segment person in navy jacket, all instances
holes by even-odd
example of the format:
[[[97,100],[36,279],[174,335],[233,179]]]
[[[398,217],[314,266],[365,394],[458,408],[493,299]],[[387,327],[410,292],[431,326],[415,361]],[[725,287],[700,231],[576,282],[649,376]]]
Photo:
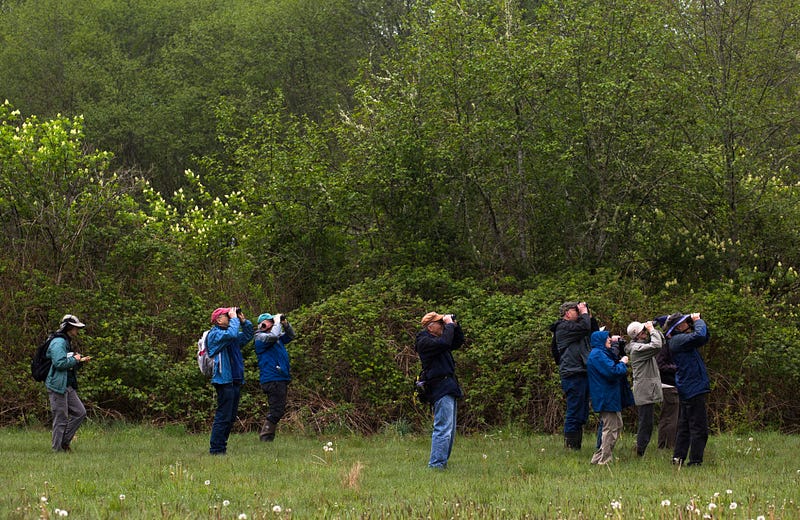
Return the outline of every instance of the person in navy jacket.
[[[430,457],[428,467],[445,470],[451,453],[456,430],[457,407],[456,400],[464,396],[455,375],[455,363],[451,352],[461,347],[464,342],[464,335],[460,325],[454,320],[453,315],[443,315],[430,311],[420,320],[424,328],[416,335],[415,350],[419,355],[427,388],[427,400],[433,406],[434,418]]]
[[[262,313],[256,321],[259,325],[254,338],[254,346],[258,361],[260,376],[260,384],[262,391],[266,394],[269,408],[268,414],[259,434],[260,440],[270,442],[274,440],[278,422],[284,416],[287,398],[288,385],[291,380],[289,356],[285,345],[294,339],[295,333],[285,316],[281,314],[272,315],[268,313]]]
[[[214,371],[211,381],[217,392],[217,407],[211,432],[209,452],[214,455],[224,455],[227,450],[227,442],[237,414],[241,391],[244,380],[244,366],[241,348],[253,338],[254,332],[252,322],[246,320],[240,308],[232,307],[230,308],[217,308],[212,312],[211,319],[213,326],[206,336],[208,355],[214,359]]]
[[[677,434],[673,454],[673,464],[684,464],[688,455],[688,467],[702,464],[708,437],[708,419],[706,407],[707,395],[710,391],[710,383],[705,364],[698,349],[707,344],[710,338],[707,326],[698,313],[687,315],[675,313],[669,316],[665,323],[666,335],[671,355],[676,366],[675,381],[680,400],[680,405]]]

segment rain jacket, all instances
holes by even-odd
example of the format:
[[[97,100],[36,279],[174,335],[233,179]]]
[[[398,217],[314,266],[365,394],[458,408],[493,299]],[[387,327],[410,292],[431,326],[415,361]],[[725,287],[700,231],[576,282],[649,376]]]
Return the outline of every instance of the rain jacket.
[[[663,401],[663,394],[659,369],[656,357],[660,352],[664,341],[663,336],[658,330],[654,330],[650,335],[649,341],[645,343],[632,341],[625,346],[625,351],[630,359],[630,365],[633,375],[633,395],[637,406],[655,403]]]
[[[591,348],[589,342],[589,337],[592,332],[592,319],[588,313],[584,313],[575,321],[561,319],[553,326],[555,347],[557,351],[557,358],[559,362],[559,371],[561,378],[586,374],[586,364]]]
[[[283,327],[279,321],[269,331],[260,331],[255,334],[254,341],[254,347],[257,355],[260,374],[260,383],[291,380],[289,356],[285,345],[294,339],[295,335],[294,330],[287,321]]]
[[[228,328],[224,329],[215,324],[205,338],[209,356],[216,357],[215,362],[214,373],[211,379],[212,384],[227,384],[236,382],[240,384],[244,383],[244,366],[241,348],[253,338],[254,332],[252,323],[246,319],[242,324],[237,316],[230,319]]]
[[[77,390],[77,382],[76,371],[81,364],[69,353],[70,345],[70,341],[60,334],[52,339],[47,351],[47,357],[51,359],[51,368],[45,381],[45,385],[47,389],[60,394],[66,393],[67,386],[71,386]]]
[[[710,383],[705,364],[698,350],[708,342],[710,338],[706,323],[701,318],[693,322],[693,330],[689,332],[673,334],[668,341],[670,353],[677,368],[675,376],[676,386],[681,400],[687,400],[698,395],[710,392]]]
[[[418,332],[415,342],[415,349],[419,356],[427,385],[430,387],[428,401],[432,404],[445,395],[451,395],[457,399],[464,396],[455,376],[455,363],[451,352],[461,347],[464,342],[464,335],[460,325],[452,324],[445,324],[442,335],[437,338],[425,329]]]
[[[615,360],[612,351],[604,345],[609,335],[608,331],[598,331],[593,333],[590,340],[592,348],[587,361],[587,368],[590,394],[593,411],[598,412],[619,412],[625,407],[634,404],[627,380],[627,368],[625,364]]]

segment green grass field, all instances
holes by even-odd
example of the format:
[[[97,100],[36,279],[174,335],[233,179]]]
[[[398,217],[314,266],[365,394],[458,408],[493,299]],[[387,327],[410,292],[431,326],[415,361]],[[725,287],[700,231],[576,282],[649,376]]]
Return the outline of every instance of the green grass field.
[[[0,429],[0,518],[12,518],[77,518],[222,518],[226,519],[289,518],[703,518],[800,518],[800,438],[772,433],[712,436],[703,467],[680,468],[669,464],[671,453],[652,449],[640,460],[633,452],[634,436],[626,432],[616,449],[617,460],[608,468],[590,465],[591,448],[586,445],[580,453],[566,451],[559,436],[531,435],[502,431],[458,437],[448,471],[434,471],[426,468],[430,438],[421,435],[333,436],[312,437],[280,431],[275,443],[259,443],[256,433],[232,435],[227,457],[208,456],[208,436],[183,432],[180,428],[155,428],[125,425],[105,426],[85,425],[78,433],[72,453],[56,454],[49,451],[49,430]]]

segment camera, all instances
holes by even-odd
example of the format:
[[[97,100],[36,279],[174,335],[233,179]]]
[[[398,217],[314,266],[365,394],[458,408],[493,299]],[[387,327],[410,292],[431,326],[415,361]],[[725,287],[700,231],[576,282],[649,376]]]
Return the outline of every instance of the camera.
[[[280,322],[282,323],[287,321],[287,315],[282,313]]]

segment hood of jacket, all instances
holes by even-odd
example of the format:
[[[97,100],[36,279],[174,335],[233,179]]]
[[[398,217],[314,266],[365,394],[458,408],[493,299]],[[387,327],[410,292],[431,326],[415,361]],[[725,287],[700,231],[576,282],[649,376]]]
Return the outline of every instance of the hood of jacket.
[[[606,342],[609,336],[609,331],[596,331],[591,334],[590,341],[592,349],[599,348],[606,349]]]

